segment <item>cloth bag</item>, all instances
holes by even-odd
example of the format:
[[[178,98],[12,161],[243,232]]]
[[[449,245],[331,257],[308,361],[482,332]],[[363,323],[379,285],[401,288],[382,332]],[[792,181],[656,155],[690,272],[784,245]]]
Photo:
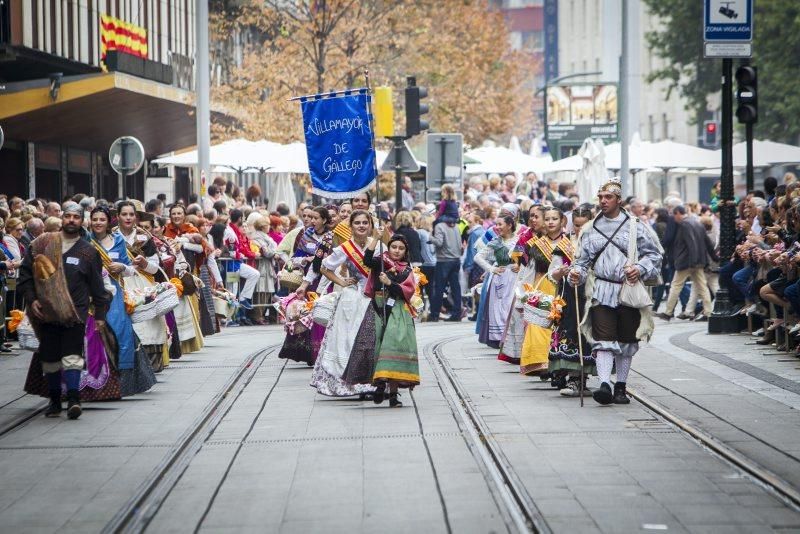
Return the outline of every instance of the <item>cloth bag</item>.
[[[651,307],[653,303],[649,290],[645,286],[641,279],[632,284],[623,279],[618,299],[621,305],[638,309]],[[638,260],[638,250],[636,245],[637,239],[637,219],[631,216],[630,221],[630,228],[628,248],[628,260],[631,265],[635,265]]]

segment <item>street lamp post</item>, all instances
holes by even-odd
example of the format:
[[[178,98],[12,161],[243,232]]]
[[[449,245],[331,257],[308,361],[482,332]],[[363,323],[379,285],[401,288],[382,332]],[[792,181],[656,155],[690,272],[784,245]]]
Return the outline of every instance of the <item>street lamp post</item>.
[[[721,179],[720,202],[720,263],[722,267],[730,261],[735,249],[735,221],[736,207],[734,203],[732,140],[733,97],[732,92],[732,59],[726,58],[722,62],[723,70],[722,82],[721,119]],[[740,331],[739,324],[739,316],[733,312],[728,289],[723,286],[718,290],[715,299],[714,310],[709,319],[708,328],[708,333],[735,333]]]

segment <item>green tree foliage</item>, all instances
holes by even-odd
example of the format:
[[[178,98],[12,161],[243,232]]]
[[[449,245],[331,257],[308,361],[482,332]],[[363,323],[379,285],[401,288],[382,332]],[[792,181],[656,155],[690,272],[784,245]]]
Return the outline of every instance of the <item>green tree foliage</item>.
[[[759,100],[759,121],[755,126],[755,137],[795,143],[800,135],[800,85],[797,81],[797,74],[800,70],[800,3],[796,0],[757,0],[755,6],[755,29],[752,64],[759,68],[758,96]],[[666,80],[670,85],[670,90],[678,90],[688,101],[687,108],[695,114],[706,109],[707,96],[720,90],[721,60],[703,58],[703,2],[699,0],[643,0],[650,12],[661,18],[663,22],[659,29],[648,34],[647,42],[657,54],[669,62],[665,68],[651,73],[649,81]]]

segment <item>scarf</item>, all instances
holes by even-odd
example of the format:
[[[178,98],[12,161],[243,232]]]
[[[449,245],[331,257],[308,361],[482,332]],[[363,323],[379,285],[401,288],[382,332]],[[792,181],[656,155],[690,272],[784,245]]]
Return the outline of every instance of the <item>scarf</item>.
[[[391,260],[388,252],[384,252],[381,256],[383,264],[383,270],[389,277],[392,282],[399,285],[405,302],[414,316],[414,307],[410,305],[411,299],[415,293],[416,286],[411,266],[406,262]],[[374,298],[376,292],[375,288],[378,275],[374,273],[368,279],[365,290],[366,297]]]
[[[165,237],[172,239],[179,237],[185,234],[200,233],[198,229],[191,224],[187,223],[182,223],[179,227],[170,222],[165,227],[163,232]]]

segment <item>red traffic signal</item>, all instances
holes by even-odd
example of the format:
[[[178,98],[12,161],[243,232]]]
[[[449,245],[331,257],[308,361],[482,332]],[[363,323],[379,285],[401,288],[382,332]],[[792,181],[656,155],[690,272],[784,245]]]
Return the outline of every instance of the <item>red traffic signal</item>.
[[[711,120],[706,120],[708,121],[704,121],[703,138],[703,144],[707,147],[717,147],[717,134],[718,126],[716,122]]]

